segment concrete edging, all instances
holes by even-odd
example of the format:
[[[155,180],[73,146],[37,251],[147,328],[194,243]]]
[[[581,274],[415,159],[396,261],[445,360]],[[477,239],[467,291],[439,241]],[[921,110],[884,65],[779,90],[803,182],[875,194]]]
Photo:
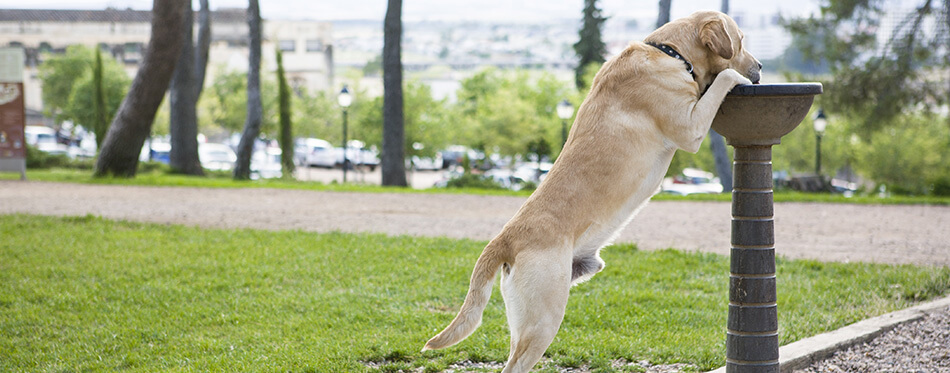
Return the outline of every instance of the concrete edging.
[[[785,373],[806,368],[815,362],[828,358],[836,352],[858,344],[867,342],[903,323],[917,320],[937,310],[950,307],[950,295],[940,299],[883,315],[863,320],[836,330],[803,339],[781,347],[779,351],[780,372]],[[719,368],[708,373],[726,373],[726,367]]]

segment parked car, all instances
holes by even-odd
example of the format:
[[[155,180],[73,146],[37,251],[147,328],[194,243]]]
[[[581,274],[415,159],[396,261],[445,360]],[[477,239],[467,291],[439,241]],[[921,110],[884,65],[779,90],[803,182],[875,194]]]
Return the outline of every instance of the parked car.
[[[363,142],[358,140],[352,140],[347,143],[346,160],[351,165],[366,167],[373,171],[379,166],[380,160],[377,152],[374,147],[367,148]],[[342,167],[343,165],[342,152],[338,147],[338,152],[341,157],[338,161],[338,165]]]
[[[170,151],[171,147],[170,143],[164,142],[153,142],[145,145],[149,147],[147,155],[146,160],[149,160],[166,164],[170,164]]]
[[[228,171],[232,170],[237,158],[235,153],[228,145],[216,143],[199,143],[198,149],[200,162],[203,168],[216,171]]]
[[[52,154],[67,154],[68,150],[68,146],[57,141],[56,131],[54,129],[44,126],[34,126],[26,126],[24,132],[25,140],[28,145],[32,146],[41,151]]]
[[[442,170],[444,163],[441,153],[436,153],[435,157],[426,157],[412,156],[411,161],[412,167],[416,170]]]
[[[552,162],[545,161],[540,163],[532,162],[521,163],[514,171],[513,175],[525,181],[531,182],[538,184],[545,179],[553,164]]]
[[[697,169],[689,168],[685,168],[681,174],[671,178],[664,179],[662,186],[663,193],[679,195],[704,194],[715,194],[722,193],[723,189],[719,179],[715,177],[712,173]]]
[[[315,138],[298,139],[295,145],[295,161],[300,165],[323,167],[329,168],[334,166],[335,162],[335,158],[332,152],[333,146],[326,140]]]
[[[512,170],[505,168],[495,168],[485,172],[484,175],[493,179],[498,184],[505,188],[513,191],[517,191],[524,188],[526,181],[515,174]]]
[[[461,164],[465,157],[474,158],[470,153],[474,153],[475,152],[462,145],[451,145],[439,153],[443,161],[442,169],[446,169]]]
[[[252,154],[250,167],[252,179],[280,178],[282,175],[281,156],[282,152],[280,148],[274,147],[267,147],[261,150],[257,150]]]

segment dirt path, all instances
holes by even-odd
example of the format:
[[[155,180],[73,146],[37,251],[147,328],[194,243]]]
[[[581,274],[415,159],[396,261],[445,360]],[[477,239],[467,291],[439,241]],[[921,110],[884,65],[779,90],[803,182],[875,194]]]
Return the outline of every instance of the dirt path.
[[[216,189],[173,187],[134,187],[7,181],[0,181],[0,214],[23,213],[46,215],[97,215],[112,219],[218,227],[246,227],[278,230],[289,229],[324,232],[333,230],[483,239],[491,239],[523,203],[524,198],[456,195],[410,194],[372,194],[259,189]],[[950,206],[870,206],[837,204],[781,203],[775,206],[776,246],[778,254],[793,258],[810,258],[828,261],[872,261],[876,262],[950,265]],[[619,237],[616,242],[636,242],[641,249],[675,248],[729,254],[731,208],[728,203],[702,202],[651,202]]]

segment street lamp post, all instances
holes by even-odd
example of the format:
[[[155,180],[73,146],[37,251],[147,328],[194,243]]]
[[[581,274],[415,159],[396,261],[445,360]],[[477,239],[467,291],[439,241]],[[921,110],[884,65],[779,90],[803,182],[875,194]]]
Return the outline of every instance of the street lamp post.
[[[562,148],[566,144],[567,136],[567,120],[571,118],[574,113],[574,109],[570,102],[566,98],[557,105],[556,109],[558,117],[562,120],[562,126],[561,130],[562,134]]]
[[[823,181],[821,178],[821,142],[823,134],[827,125],[827,121],[822,109],[819,109],[813,121],[813,123],[816,135],[816,174],[819,178],[823,185]]]
[[[346,183],[346,176],[348,163],[347,154],[347,110],[352,102],[352,97],[346,85],[344,85],[338,96],[338,102],[342,109],[343,127],[343,145],[342,149],[343,153],[343,163],[342,167],[343,171],[343,183]]]

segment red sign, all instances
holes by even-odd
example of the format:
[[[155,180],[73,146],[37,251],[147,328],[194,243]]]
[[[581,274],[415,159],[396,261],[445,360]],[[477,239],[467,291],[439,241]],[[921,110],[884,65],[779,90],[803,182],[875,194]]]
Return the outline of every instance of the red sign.
[[[22,159],[26,159],[26,146],[24,130],[25,128],[25,110],[23,94],[23,83],[0,83],[0,159],[7,159],[11,158]]]

